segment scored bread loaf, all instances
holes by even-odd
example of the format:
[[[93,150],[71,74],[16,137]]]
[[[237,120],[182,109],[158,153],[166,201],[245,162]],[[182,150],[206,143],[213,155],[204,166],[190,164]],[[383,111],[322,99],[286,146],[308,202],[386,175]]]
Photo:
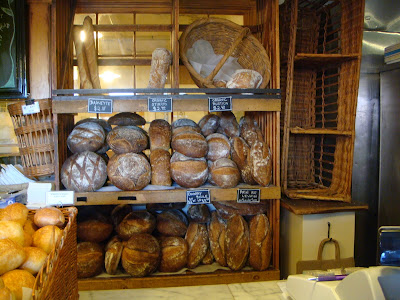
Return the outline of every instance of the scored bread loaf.
[[[262,200],[260,203],[238,203],[234,201],[213,201],[213,205],[217,210],[222,218],[229,219],[232,215],[236,214],[244,216],[261,214],[267,212],[268,208],[267,202]]]
[[[213,211],[211,215],[211,220],[208,226],[208,230],[209,238],[210,248],[215,259],[217,263],[218,263],[222,266],[227,266],[226,262],[225,253],[225,245],[226,225],[226,221],[222,219],[217,211]]]
[[[105,218],[92,218],[82,222],[78,222],[77,227],[77,236],[79,240],[84,241],[99,243],[104,241],[109,238],[113,230],[113,225]]]
[[[61,169],[61,181],[68,190],[73,190],[77,192],[92,192],[103,186],[107,178],[107,167],[104,160],[97,154],[93,152],[86,151],[84,152],[75,154],[69,157],[64,163]]]
[[[212,180],[216,185],[222,188],[230,188],[235,187],[239,183],[240,179],[240,172],[235,163],[231,160],[227,158],[221,158],[213,162],[210,169]]]
[[[185,235],[187,230],[188,222],[186,215],[182,211],[175,209],[164,211],[157,215],[157,231],[161,234],[165,236],[181,236],[181,237]]]
[[[198,124],[192,120],[190,119],[185,118],[181,118],[176,120],[171,124],[172,130],[177,129],[179,127],[189,126],[193,128],[198,128],[196,129],[200,130],[200,128]]]
[[[182,127],[173,128],[172,131],[172,137],[182,132],[188,132],[186,131],[193,132],[201,133],[201,129],[199,127],[187,126],[180,126]]]
[[[123,248],[123,245],[120,239],[116,236],[114,236],[114,237],[110,239],[105,248],[105,258],[104,262],[105,266],[105,269],[107,273],[112,275],[116,274],[121,257]]]
[[[249,162],[251,169],[251,173],[253,178],[256,182],[262,186],[266,186],[270,183],[272,176],[272,154],[269,147],[266,143],[260,141],[256,141],[250,149],[249,158]]]
[[[231,138],[238,136],[239,136],[239,125],[234,114],[230,111],[224,111],[219,114],[220,119],[219,126],[217,130],[217,133],[225,134],[227,136]]]
[[[146,123],[145,119],[141,116],[136,113],[128,112],[122,112],[117,114],[116,114],[109,118],[107,122],[111,125],[126,126],[134,126],[145,125]]]
[[[221,158],[230,158],[230,151],[231,149],[229,140],[225,135],[218,133],[215,133],[208,135],[206,139],[208,146],[207,159],[213,161],[215,161]]]
[[[82,242],[77,244],[77,278],[86,278],[95,276],[101,273],[103,269],[104,261],[104,249],[100,244],[91,242]]]
[[[191,222],[188,227],[185,238],[188,244],[188,253],[187,268],[192,269],[198,266],[205,256],[209,247],[209,244],[207,228],[205,224]]]
[[[119,188],[123,190],[129,190],[133,191],[142,189],[150,183],[151,177],[151,168],[150,164],[144,156],[140,154],[132,153],[123,153],[125,154],[114,155],[110,160],[107,167],[107,173],[110,180],[112,184]]]
[[[246,264],[249,252],[249,229],[247,223],[242,216],[238,215],[234,215],[228,219],[227,223],[225,239],[225,245],[226,261],[229,268],[236,271],[242,269]]]
[[[7,238],[3,239],[0,239],[0,276],[7,272],[19,267],[26,259],[26,254],[23,247],[15,242]]]
[[[201,133],[206,137],[216,132],[219,126],[220,119],[219,116],[218,116],[214,114],[206,114],[198,123],[198,124],[201,129]]]
[[[161,256],[161,252],[159,244],[156,238],[149,234],[143,233],[135,233],[129,240],[123,250],[121,259],[123,267],[127,273],[134,277],[142,277],[150,274],[154,272],[157,268],[159,264]]]
[[[203,135],[199,133],[192,131],[184,131],[173,135],[172,139],[171,144],[172,149],[189,157],[198,158],[204,157],[207,155],[208,147],[207,141]]]
[[[188,245],[185,239],[181,237],[172,236],[168,237],[161,236],[160,239],[161,257],[161,261],[159,267],[159,271],[164,272],[176,272],[180,270],[185,267],[187,263],[188,249]]]
[[[87,122],[75,126],[71,133],[69,135],[67,139],[67,145],[72,153],[80,153],[86,151],[90,151],[94,152],[98,150],[104,146],[105,140],[106,135],[104,130],[101,125],[93,122]]]
[[[128,153],[128,152],[139,153],[146,149],[148,145],[148,136],[144,130],[136,126],[130,125],[132,126],[119,126],[114,128],[107,136],[107,143],[112,150],[117,154]]]
[[[231,139],[231,157],[238,167],[240,171],[241,175],[242,181],[248,184],[253,185],[257,183],[253,178],[251,170],[250,161],[249,163],[250,148],[244,139],[240,137],[235,137]]]
[[[157,48],[153,51],[152,56],[149,82],[147,88],[164,88],[167,77],[172,60],[171,52],[164,48]]]
[[[111,215],[111,219],[113,224],[115,228],[117,228],[119,224],[125,217],[127,215],[132,211],[132,209],[131,205],[127,204],[121,204],[119,205],[118,205],[112,210]]]
[[[240,128],[240,137],[242,137],[251,148],[257,140],[263,142],[264,140],[263,135],[256,121],[252,117],[248,116],[243,116],[240,120],[239,124]]]
[[[83,123],[91,122],[99,124],[103,129],[105,133],[105,138],[107,135],[112,129],[111,125],[105,120],[103,119],[91,118],[87,118],[79,121],[75,124],[75,126],[79,125]],[[109,149],[109,147],[107,143],[106,142],[106,138],[104,141],[104,145],[99,149],[95,152],[101,154],[105,154]]]
[[[198,187],[205,183],[208,177],[208,166],[205,158],[194,158],[188,157],[176,151],[171,158],[171,162],[170,166],[171,170],[171,178],[179,185],[183,187],[189,188],[193,188]]]
[[[205,204],[200,204],[198,205],[190,205],[187,211],[189,221],[191,222],[200,223],[207,223],[209,222],[211,217],[209,207]]]
[[[149,128],[150,150],[154,150],[159,148],[164,150],[169,151],[170,147],[172,131],[171,126],[168,122],[162,119],[156,119],[151,122]]]
[[[268,218],[265,214],[260,214],[255,216],[251,219],[249,223],[250,241],[250,247],[249,262],[250,266],[257,270],[261,271],[266,270],[269,266],[271,257],[272,249],[272,232]]]
[[[159,148],[151,151],[150,155],[151,173],[151,184],[156,185],[166,186],[170,186],[172,183],[170,172],[170,162],[171,156],[169,151]]]
[[[156,218],[150,213],[144,210],[140,211],[133,211],[126,215],[124,219],[120,223],[116,229],[119,237],[124,240],[129,240],[131,236],[135,233],[146,233],[151,234],[156,226]]]

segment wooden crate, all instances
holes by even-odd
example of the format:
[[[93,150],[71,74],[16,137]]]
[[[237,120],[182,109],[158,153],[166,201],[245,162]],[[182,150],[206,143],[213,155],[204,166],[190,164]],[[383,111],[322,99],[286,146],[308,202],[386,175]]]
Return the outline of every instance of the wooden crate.
[[[340,0],[326,1],[292,0],[285,2],[280,15],[282,36],[281,55],[284,60],[281,68],[284,117],[282,121],[282,183],[283,191],[289,198],[296,198],[326,200],[351,201],[351,182],[355,129],[355,118],[360,66],[364,4],[364,0],[348,1]]]

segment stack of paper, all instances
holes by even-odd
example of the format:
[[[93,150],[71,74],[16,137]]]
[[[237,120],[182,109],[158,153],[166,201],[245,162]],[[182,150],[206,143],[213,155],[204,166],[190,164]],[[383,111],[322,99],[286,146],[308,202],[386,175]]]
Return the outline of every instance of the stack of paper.
[[[1,164],[0,181],[0,185],[10,185],[21,184],[25,183],[34,182],[34,180],[32,180],[24,176],[15,166],[11,165],[7,165]],[[22,170],[22,168],[20,165],[19,168],[20,166]]]
[[[392,63],[399,62],[400,60],[400,43],[385,48],[384,53],[384,60],[386,64],[390,64]]]

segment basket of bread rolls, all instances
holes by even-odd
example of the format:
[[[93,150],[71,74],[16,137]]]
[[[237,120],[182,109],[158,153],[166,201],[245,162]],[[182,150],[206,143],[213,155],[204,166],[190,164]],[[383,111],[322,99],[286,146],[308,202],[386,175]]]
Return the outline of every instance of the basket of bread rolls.
[[[0,295],[5,299],[78,299],[76,268],[76,221],[77,209],[73,207],[65,208],[46,207],[36,210],[30,210],[24,205],[20,203],[14,203],[0,210]]]
[[[249,28],[243,27],[231,21],[219,18],[212,17],[197,20],[188,26],[182,34],[179,41],[180,58],[188,70],[194,82],[201,88],[215,88],[219,87],[228,88],[265,88],[270,80],[271,70],[271,65],[269,57],[265,49],[262,45],[251,33]]]

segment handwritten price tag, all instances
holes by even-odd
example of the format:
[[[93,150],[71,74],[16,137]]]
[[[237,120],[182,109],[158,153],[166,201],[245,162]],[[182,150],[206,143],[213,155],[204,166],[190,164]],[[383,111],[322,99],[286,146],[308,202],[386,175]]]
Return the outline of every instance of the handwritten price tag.
[[[89,98],[88,101],[88,113],[102,113],[111,114],[113,111],[113,100],[111,99],[101,99]]]
[[[228,97],[216,97],[218,98],[209,97],[209,112],[228,111],[232,111],[232,97],[230,96]]]
[[[40,112],[40,109],[39,102],[33,102],[33,104],[26,105],[22,105],[22,111],[23,115],[28,115],[38,113]]]
[[[210,203],[210,191],[208,190],[188,190],[190,191],[186,191],[186,200],[187,204],[206,204]]]
[[[260,201],[260,189],[238,189],[237,192],[237,202],[240,203],[259,203]]]
[[[149,96],[148,101],[148,111],[151,112],[172,112],[172,98],[150,98]]]

